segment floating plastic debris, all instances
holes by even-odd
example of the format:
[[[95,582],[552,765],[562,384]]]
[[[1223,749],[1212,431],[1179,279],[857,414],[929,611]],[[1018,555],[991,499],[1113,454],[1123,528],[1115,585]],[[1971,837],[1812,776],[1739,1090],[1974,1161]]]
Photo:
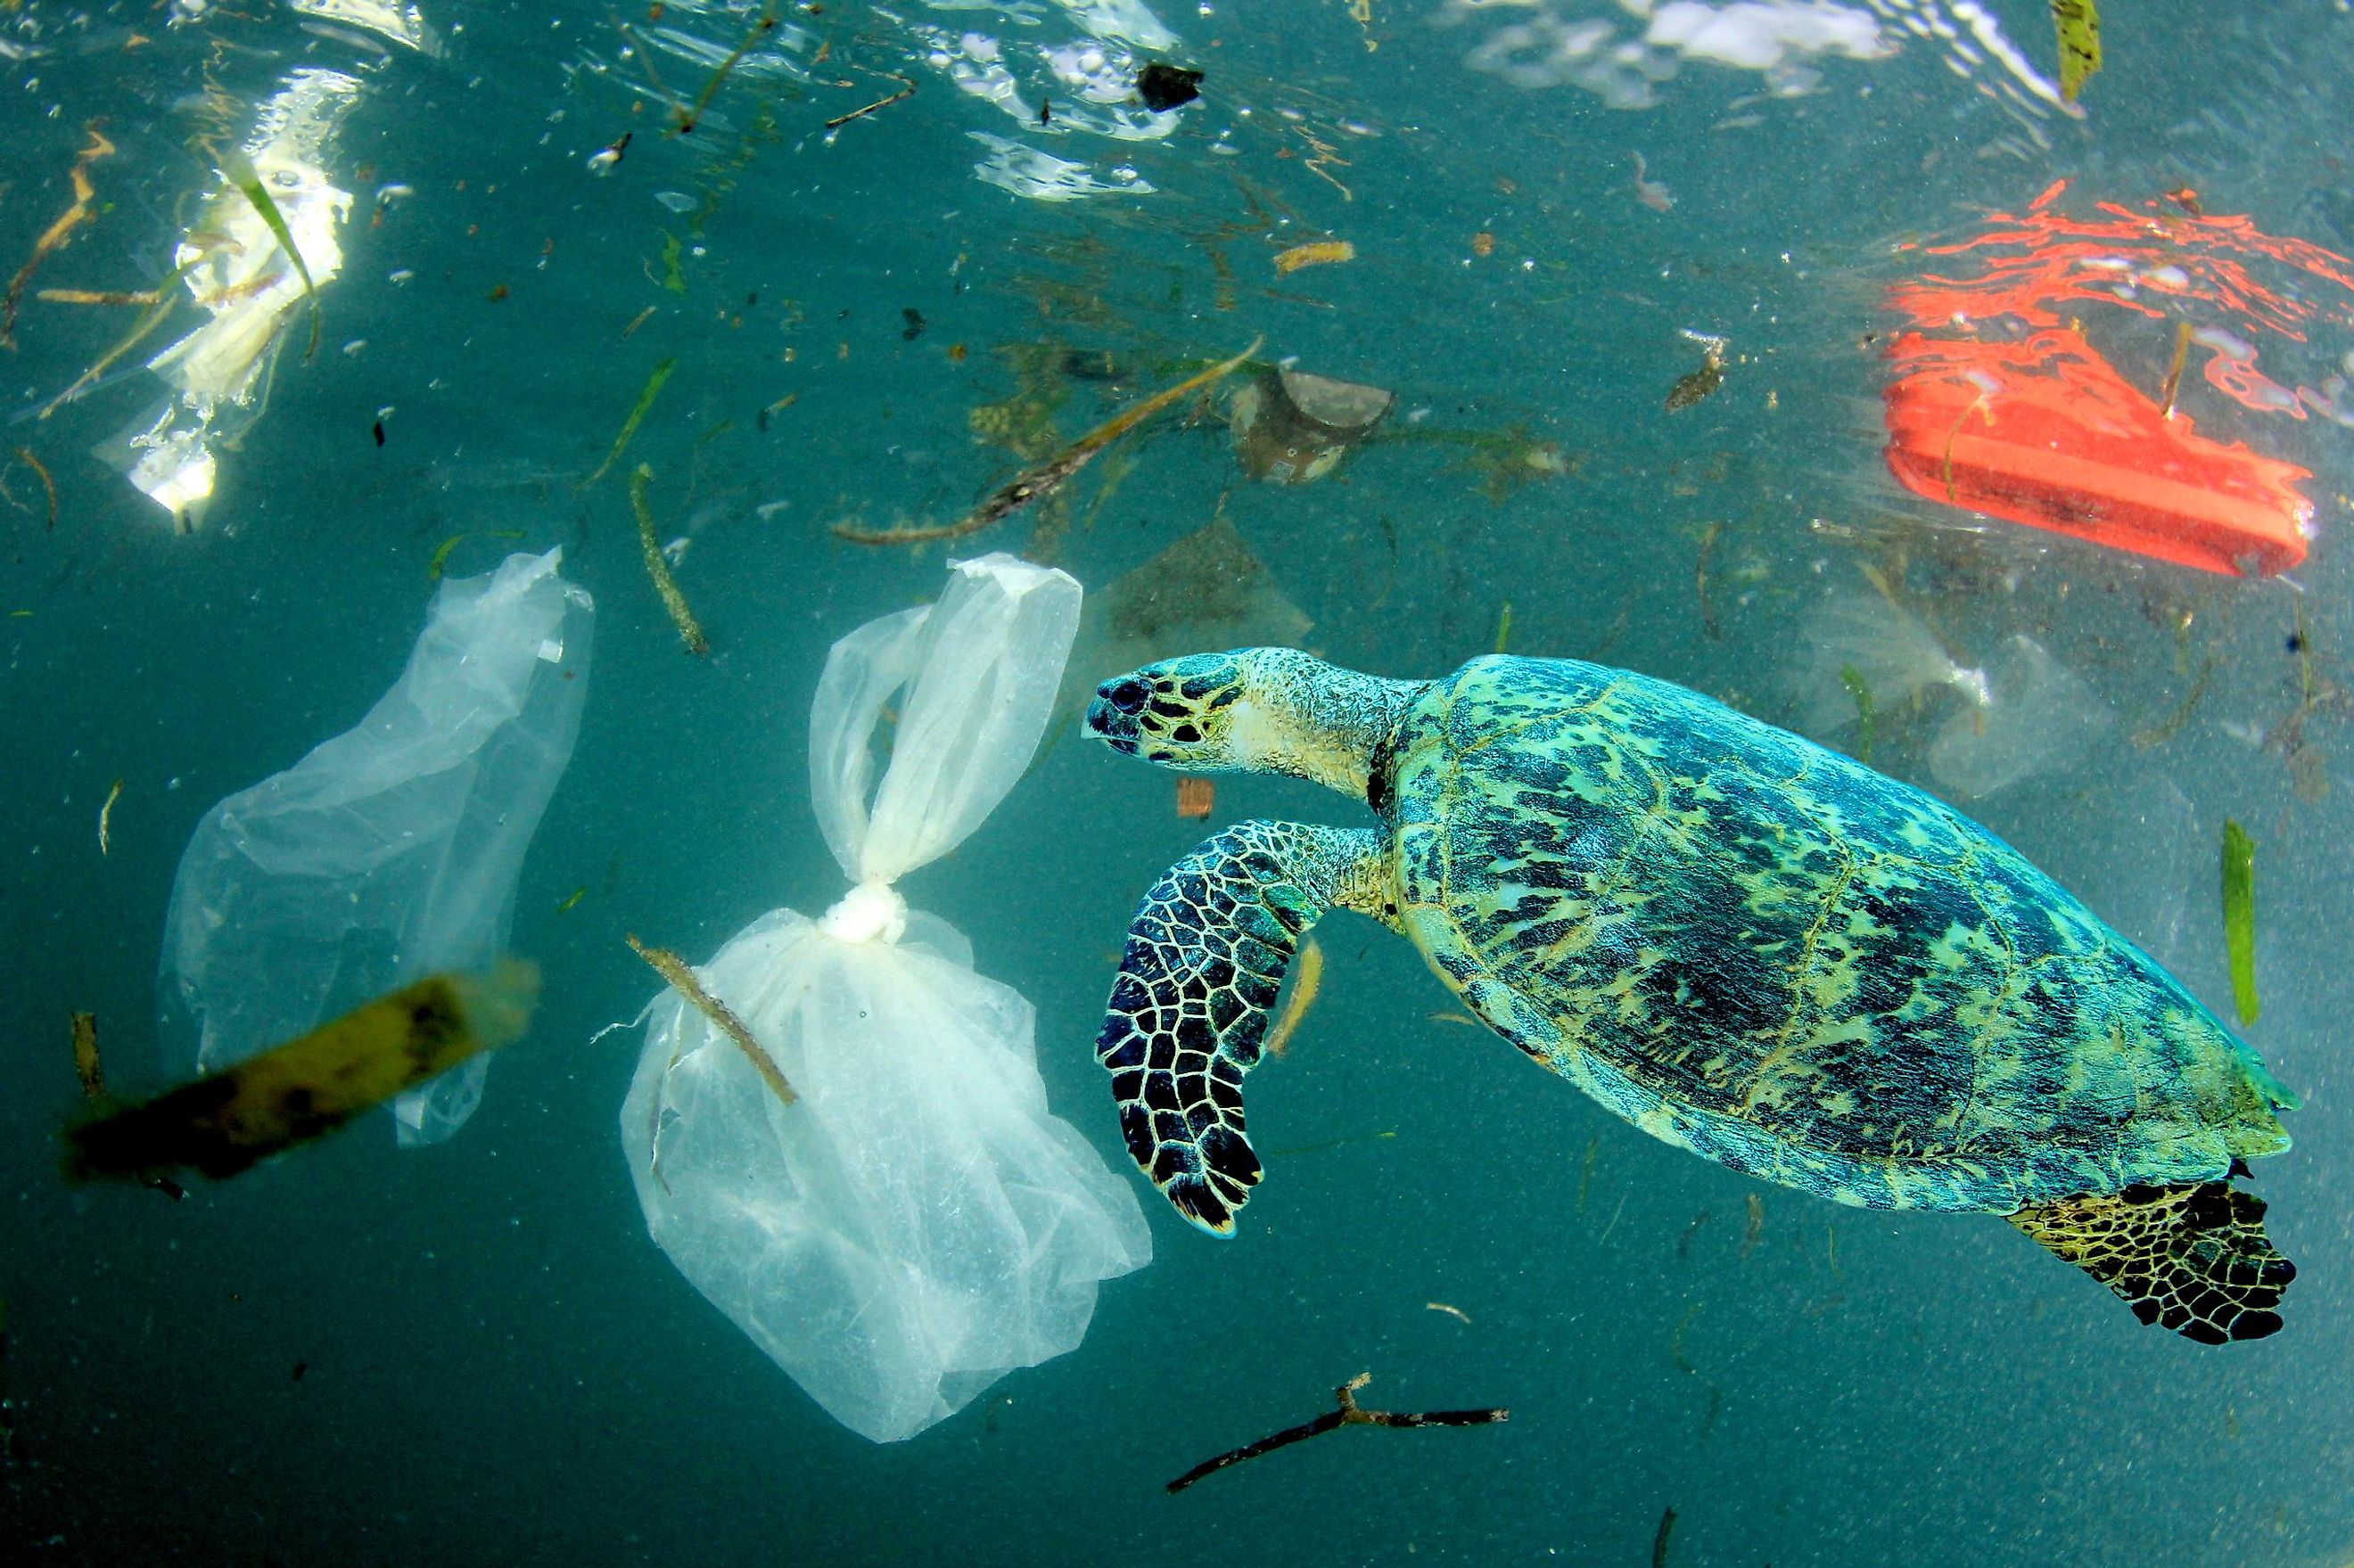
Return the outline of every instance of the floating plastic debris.
[[[482,966],[504,948],[525,854],[571,753],[588,689],[593,606],[588,594],[558,575],[560,553],[512,555],[493,573],[441,582],[400,678],[354,727],[323,742],[291,768],[217,802],[197,825],[181,859],[166,922],[161,987],[177,1048],[200,1070],[214,1071],[299,1033],[358,1001],[441,970]],[[489,1061],[477,1056],[451,1075],[403,1087],[395,1104],[398,1142],[408,1147],[446,1139],[474,1112]]]
[[[2066,181],[2045,189],[2022,215],[1995,214],[1976,236],[1924,249],[1925,257],[1969,257],[1979,264],[1972,276],[1929,275],[1891,290],[1891,302],[1908,325],[1891,348],[1896,374],[1883,395],[1889,469],[1904,487],[1929,499],[2213,572],[2258,576],[2289,569],[2304,559],[2314,507],[2298,487],[2312,472],[2299,464],[2197,435],[2192,414],[2132,387],[2088,337],[2079,310],[2115,307],[2146,322],[2194,321],[2190,342],[2209,350],[2204,382],[2251,412],[2302,418],[2327,393],[2285,387],[2257,371],[2255,339],[2305,341],[2318,322],[2354,326],[2354,261],[2313,245],[2264,235],[2250,218],[2193,213],[2175,196],[2175,211],[2099,203],[2095,218],[2073,218],[2057,208]],[[2273,267],[2296,275],[2266,281]]]
[[[1263,366],[1233,396],[1230,420],[1235,451],[1242,467],[1254,479],[1282,484],[1306,483],[1330,474],[1346,452],[1370,434],[1394,405],[1394,395],[1384,389],[1275,366]]]
[[[948,922],[910,907],[894,885],[962,843],[1023,776],[1044,732],[1081,607],[1075,579],[999,554],[957,566],[938,602],[871,621],[835,642],[812,703],[809,779],[822,835],[854,886],[819,920],[782,907],[761,916],[654,1001],[620,1127],[649,1232],[691,1282],[838,1421],[876,1443],[905,1440],[946,1418],[1008,1372],[1072,1351],[1086,1333],[1101,1282],[1150,1262],[1150,1238],[1134,1194],[1074,1128],[1050,1112],[1035,1064],[1034,1013],[1023,996],[975,971],[971,944]],[[880,778],[872,745],[888,704],[898,716]]]
[[[1992,699],[1985,672],[1959,664],[1921,619],[1893,604],[1880,593],[1859,588],[1841,588],[1829,594],[1806,619],[1801,634],[1807,648],[1797,673],[1801,728],[1817,739],[1861,728],[1877,714],[1894,709],[1935,688],[1948,687],[1960,696],[1972,717]]]
[[[2114,725],[2114,716],[2084,680],[2062,665],[2035,640],[2017,633],[1996,652],[1984,677],[1985,700],[1947,718],[1927,751],[1930,776],[1952,798],[1971,801],[2084,756]]]

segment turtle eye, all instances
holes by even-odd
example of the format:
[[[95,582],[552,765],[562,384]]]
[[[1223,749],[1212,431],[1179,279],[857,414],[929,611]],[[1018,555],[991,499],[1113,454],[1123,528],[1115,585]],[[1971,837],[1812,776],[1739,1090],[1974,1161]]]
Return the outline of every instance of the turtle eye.
[[[1141,712],[1148,699],[1148,688],[1140,682],[1132,678],[1123,678],[1114,682],[1107,683],[1098,689],[1098,694],[1122,715],[1133,716]]]

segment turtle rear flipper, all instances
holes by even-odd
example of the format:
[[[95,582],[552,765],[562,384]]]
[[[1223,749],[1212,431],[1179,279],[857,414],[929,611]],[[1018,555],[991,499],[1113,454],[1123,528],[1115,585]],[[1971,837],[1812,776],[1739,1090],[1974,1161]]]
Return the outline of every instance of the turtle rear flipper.
[[[1254,821],[1221,832],[1179,861],[1145,895],[1135,914],[1098,1042],[1098,1059],[1111,1071],[1126,1144],[1139,1166],[1188,1220],[1214,1234],[1226,1236],[1262,1170],[1244,1131],[1240,1080],[1257,1063],[1269,1013],[1300,937],[1381,854],[1380,836],[1373,832]]]
[[[2283,1327],[2276,1308],[2296,1268],[2272,1246],[2263,1226],[2265,1203],[2223,1181],[2168,1185],[2136,1184],[2114,1194],[2084,1194],[2025,1207],[2008,1216],[2009,1222],[2060,1257],[2087,1271],[2129,1305],[2141,1322],[2158,1324],[2204,1344],[2264,1338]]]

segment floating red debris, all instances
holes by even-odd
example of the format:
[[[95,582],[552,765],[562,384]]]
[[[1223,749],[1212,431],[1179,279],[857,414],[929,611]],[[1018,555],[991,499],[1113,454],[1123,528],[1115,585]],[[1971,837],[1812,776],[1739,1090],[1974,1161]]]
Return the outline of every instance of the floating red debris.
[[[1883,395],[1890,469],[1902,484],[1925,498],[2217,573],[2267,576],[2303,561],[2314,508],[2297,487],[2312,474],[2306,467],[2197,434],[2189,414],[2164,407],[2125,379],[2062,309],[2110,305],[2160,323],[2208,322],[2187,340],[2206,348],[2205,382],[2252,412],[2303,418],[2321,395],[2282,386],[2257,370],[2252,336],[2268,333],[2302,343],[2315,320],[2354,325],[2354,261],[2306,243],[2264,236],[2246,217],[2203,216],[2187,191],[2168,193],[2177,210],[2140,212],[2105,202],[2096,219],[2072,219],[2052,209],[2065,182],[2044,190],[2023,217],[1997,214],[1979,235],[1923,253],[1973,256],[1983,270],[1967,280],[1930,275],[1891,291],[1909,326],[1890,346],[1896,373]],[[2344,291],[2334,300],[2264,287],[2257,269],[2279,263]]]
[[[2313,506],[2296,488],[2309,470],[2196,435],[2187,415],[2164,416],[2158,403],[2128,384],[2075,333],[2052,329],[2019,344],[1949,343],[1906,334],[1895,345],[1899,363],[1914,366],[1884,392],[1889,466],[1901,483],[1923,497],[2221,574],[2270,576],[2303,561]]]

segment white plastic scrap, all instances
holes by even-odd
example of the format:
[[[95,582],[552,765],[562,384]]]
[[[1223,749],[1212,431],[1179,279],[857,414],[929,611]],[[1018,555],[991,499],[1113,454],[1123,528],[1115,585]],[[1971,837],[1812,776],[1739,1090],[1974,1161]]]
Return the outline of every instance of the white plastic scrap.
[[[650,1004],[644,1049],[620,1120],[623,1144],[651,1234],[697,1287],[842,1424],[876,1442],[908,1438],[951,1414],[1006,1372],[1074,1350],[1091,1319],[1098,1283],[1150,1261],[1150,1236],[1134,1194],[1075,1129],[1049,1112],[1034,1059],[1033,1009],[1020,994],[973,971],[970,945],[944,920],[909,908],[894,884],[960,843],[1020,779],[1043,735],[1079,616],[1080,587],[1070,577],[999,554],[958,565],[939,602],[871,622],[834,644],[811,709],[811,786],[822,834],[854,887],[818,921],[779,908],[753,922],[696,971],[700,984],[748,1028],[799,1097],[786,1104],[735,1042],[671,990]],[[869,741],[895,697],[900,715],[879,782]]]
[[[195,1036],[175,1045],[210,1072],[292,1037],[381,993],[441,970],[481,967],[505,946],[523,857],[572,750],[588,684],[594,601],[558,574],[561,551],[513,555],[493,573],[443,582],[400,679],[353,729],[324,742],[290,768],[218,802],[198,825],[180,862],[166,924],[161,981],[168,1026]],[[477,1107],[489,1059],[480,1054],[395,1100],[400,1144],[433,1143],[452,1134]]]
[[[175,249],[183,285],[210,319],[148,362],[171,395],[101,450],[124,469],[133,484],[167,511],[177,531],[200,524],[216,479],[217,449],[249,421],[289,322],[304,307],[312,289],[323,290],[338,275],[344,257],[336,231],[347,219],[353,196],[332,183],[325,171],[337,132],[359,97],[359,81],[339,71],[307,67],[291,70],[278,92],[259,107],[255,130],[242,146],[309,270],[308,286],[256,207],[224,176]]]

